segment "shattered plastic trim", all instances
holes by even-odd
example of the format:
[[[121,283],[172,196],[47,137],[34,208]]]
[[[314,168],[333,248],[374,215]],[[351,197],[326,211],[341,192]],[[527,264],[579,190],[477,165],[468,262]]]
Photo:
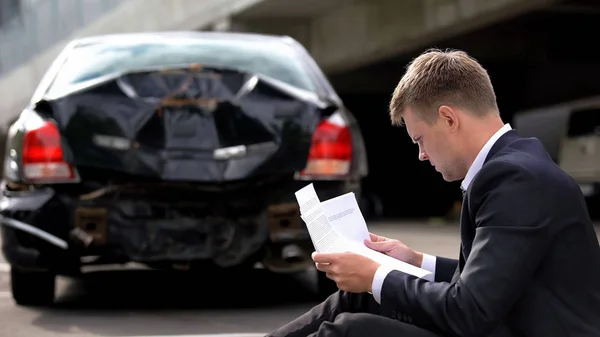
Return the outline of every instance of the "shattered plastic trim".
[[[41,230],[40,229],[20,221],[11,218],[3,217],[1,221],[3,225],[15,228],[31,234],[47,241],[63,249],[68,250],[68,243],[65,241],[53,235]]]

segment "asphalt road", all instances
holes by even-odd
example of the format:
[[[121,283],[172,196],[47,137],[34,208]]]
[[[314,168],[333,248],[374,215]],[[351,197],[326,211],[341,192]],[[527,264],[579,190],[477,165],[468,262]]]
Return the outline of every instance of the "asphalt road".
[[[58,279],[58,305],[50,309],[35,309],[16,306],[11,298],[7,264],[0,260],[0,336],[21,337],[39,337],[62,336],[78,337],[89,336],[125,336],[129,337],[152,336],[211,336],[244,337],[261,336],[304,312],[317,302],[312,297],[310,275],[297,279],[269,275],[260,270],[246,275],[191,275],[184,273],[164,273],[142,270],[126,271],[94,272],[82,280]],[[372,231],[391,237],[401,239],[408,245],[416,249],[439,255],[455,257],[458,249],[458,227],[454,225],[443,226],[424,223],[409,223],[395,224],[387,222],[368,225]],[[209,300],[216,295],[220,296],[220,300]]]

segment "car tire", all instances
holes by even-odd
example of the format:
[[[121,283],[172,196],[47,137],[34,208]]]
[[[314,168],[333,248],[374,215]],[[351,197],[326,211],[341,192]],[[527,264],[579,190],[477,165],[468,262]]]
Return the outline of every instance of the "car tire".
[[[335,282],[327,277],[325,273],[317,270],[317,294],[318,300],[324,300],[339,290]]]
[[[12,267],[11,270],[11,289],[13,298],[18,305],[27,306],[47,306],[53,304],[55,296],[55,292],[56,276],[50,272],[30,271],[23,270]]]

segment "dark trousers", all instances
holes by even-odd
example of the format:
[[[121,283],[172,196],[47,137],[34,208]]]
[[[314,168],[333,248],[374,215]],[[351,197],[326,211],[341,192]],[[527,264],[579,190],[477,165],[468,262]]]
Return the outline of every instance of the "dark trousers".
[[[371,294],[367,293],[350,293],[338,291],[306,313],[287,324],[270,333],[266,337],[355,337],[363,336],[370,337],[374,336],[381,337],[441,337],[436,334],[407,323],[380,315],[380,307]]]

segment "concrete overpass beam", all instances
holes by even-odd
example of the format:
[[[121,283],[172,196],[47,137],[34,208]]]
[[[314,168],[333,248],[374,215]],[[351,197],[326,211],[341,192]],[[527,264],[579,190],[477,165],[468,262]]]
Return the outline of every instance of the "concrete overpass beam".
[[[327,72],[332,73],[343,71],[366,64],[371,63],[427,45],[478,28],[539,8],[546,7],[557,0],[424,0],[420,1],[408,0],[361,0],[348,3],[337,9],[315,18],[310,26],[309,50]]]
[[[262,19],[235,19],[230,30],[235,31],[250,32],[264,34],[286,35],[295,39],[300,43],[307,48],[310,44],[311,31],[310,26],[310,19],[301,17],[293,18],[288,18],[274,17],[276,18]]]

